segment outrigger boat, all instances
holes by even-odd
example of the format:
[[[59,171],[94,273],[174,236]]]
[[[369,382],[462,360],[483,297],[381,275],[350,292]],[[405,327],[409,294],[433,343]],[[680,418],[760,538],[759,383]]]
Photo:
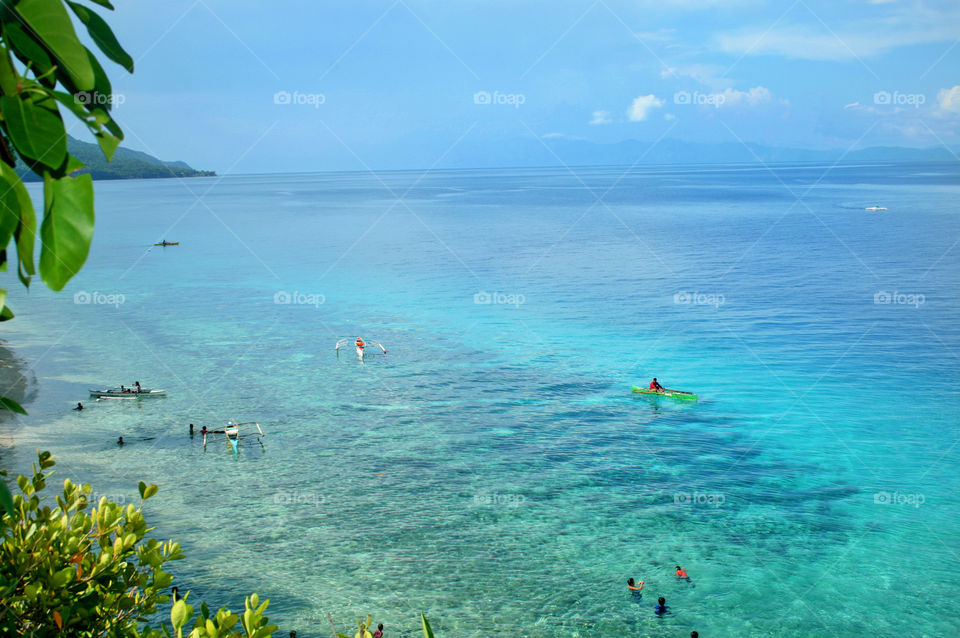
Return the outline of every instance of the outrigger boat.
[[[875,211],[873,212],[881,211],[885,211],[889,210],[885,207],[881,207],[878,205],[873,205],[875,206],[866,207],[865,210],[868,211]]]
[[[179,242],[168,242],[164,240],[164,241],[157,243],[154,244],[154,246],[175,246],[179,245]]]
[[[351,345],[356,349],[357,358],[362,361],[366,353],[367,354],[385,355],[387,352],[384,346],[380,343],[376,341],[366,341],[360,340],[361,345],[357,343],[357,339],[343,338],[337,342],[335,348],[338,357],[341,349],[350,347]],[[369,348],[370,352],[367,351]]]
[[[635,393],[657,396],[662,396],[676,399],[697,401],[697,395],[694,393],[665,388],[659,391],[642,388],[636,386],[632,386],[632,391]]]
[[[215,435],[211,440],[225,440],[236,456],[239,452],[239,442],[241,438],[250,437],[252,436],[257,438],[257,442],[263,447],[261,437],[265,436],[260,427],[258,422],[253,422],[233,423],[232,421],[227,423],[223,428],[203,431],[203,446],[206,450],[207,440],[208,436]]]
[[[121,398],[126,399],[148,397],[165,396],[167,391],[160,389],[154,389],[142,388],[138,391],[136,387],[130,388],[121,387],[101,390],[90,390],[90,395],[97,398]]]

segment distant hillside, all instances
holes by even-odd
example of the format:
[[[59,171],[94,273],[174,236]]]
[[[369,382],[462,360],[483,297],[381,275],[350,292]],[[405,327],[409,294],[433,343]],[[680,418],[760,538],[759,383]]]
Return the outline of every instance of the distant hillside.
[[[120,147],[111,161],[107,162],[97,144],[89,143],[68,136],[68,148],[70,153],[86,165],[79,173],[90,173],[94,180],[129,179],[144,179],[159,178],[215,176],[216,172],[196,170],[181,161],[163,161],[145,153]],[[39,177],[30,172],[21,164],[17,168],[24,181],[39,181]]]

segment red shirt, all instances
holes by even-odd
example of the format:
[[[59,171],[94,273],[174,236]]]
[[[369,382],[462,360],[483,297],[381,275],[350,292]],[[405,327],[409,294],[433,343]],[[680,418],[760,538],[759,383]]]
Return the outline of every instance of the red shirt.
[[[657,390],[657,382],[654,381],[650,383],[649,389],[652,390]]]

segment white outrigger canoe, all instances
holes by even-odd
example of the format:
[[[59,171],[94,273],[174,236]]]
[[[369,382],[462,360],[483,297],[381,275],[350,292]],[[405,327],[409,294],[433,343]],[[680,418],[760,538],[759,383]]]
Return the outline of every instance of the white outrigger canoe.
[[[165,396],[167,391],[160,389],[153,389],[141,388],[138,392],[135,387],[125,389],[115,388],[100,390],[90,390],[90,395],[97,398],[119,398],[126,399],[148,397]]]
[[[218,429],[202,431],[203,439],[203,446],[205,451],[209,435],[212,441],[226,441],[235,455],[239,453],[239,443],[241,438],[252,437],[256,437],[258,443],[263,447],[261,438],[265,435],[262,431],[258,422],[253,422],[233,423],[232,421],[227,423],[224,427]]]
[[[363,347],[358,346],[355,339],[349,338],[343,338],[337,342],[335,348],[338,358],[340,350],[352,346],[355,348],[357,358],[362,361],[366,353],[367,354],[385,355],[387,352],[385,348],[380,342],[374,341],[365,341]]]

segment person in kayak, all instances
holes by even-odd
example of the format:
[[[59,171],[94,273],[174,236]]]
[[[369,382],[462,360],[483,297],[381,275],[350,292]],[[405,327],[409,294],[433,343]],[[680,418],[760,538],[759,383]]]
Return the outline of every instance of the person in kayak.
[[[658,603],[655,607],[655,613],[661,616],[669,610],[669,608],[666,604],[664,597],[658,597]]]
[[[649,387],[650,390],[659,392],[663,391],[663,387],[658,383],[657,378],[654,378]]]
[[[629,578],[627,582],[629,590],[633,591],[638,592],[642,591],[645,581],[640,581],[639,586],[640,587],[636,586],[635,582],[633,578]]]

